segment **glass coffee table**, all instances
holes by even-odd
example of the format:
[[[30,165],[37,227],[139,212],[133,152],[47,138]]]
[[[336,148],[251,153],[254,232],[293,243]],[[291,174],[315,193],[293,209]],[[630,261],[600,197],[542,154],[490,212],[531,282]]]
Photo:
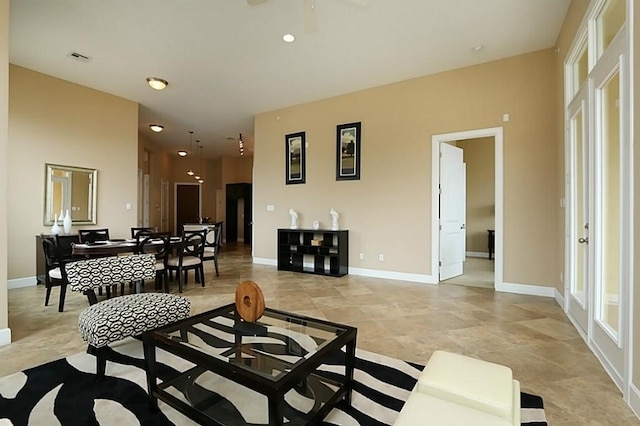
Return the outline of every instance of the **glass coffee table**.
[[[200,424],[228,425],[255,424],[279,425],[283,424],[302,425],[319,423],[337,403],[351,404],[357,328],[267,308],[263,316],[255,323],[247,323],[239,319],[235,311],[235,304],[230,304],[142,334],[148,390],[152,407],[156,409],[160,399]],[[156,352],[157,347],[173,355]]]

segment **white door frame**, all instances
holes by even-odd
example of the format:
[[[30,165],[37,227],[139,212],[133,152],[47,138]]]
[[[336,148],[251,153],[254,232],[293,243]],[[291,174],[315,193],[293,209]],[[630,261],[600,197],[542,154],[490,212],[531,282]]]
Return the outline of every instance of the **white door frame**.
[[[431,261],[432,269],[432,275],[438,283],[439,247],[440,243],[439,238],[439,188],[440,163],[439,158],[440,144],[454,141],[490,137],[494,137],[495,173],[495,240],[494,263],[495,261],[494,287],[496,291],[510,291],[503,283],[503,178],[504,174],[503,165],[503,127],[498,127],[489,128],[434,135],[432,137],[432,244],[431,249],[432,257]]]

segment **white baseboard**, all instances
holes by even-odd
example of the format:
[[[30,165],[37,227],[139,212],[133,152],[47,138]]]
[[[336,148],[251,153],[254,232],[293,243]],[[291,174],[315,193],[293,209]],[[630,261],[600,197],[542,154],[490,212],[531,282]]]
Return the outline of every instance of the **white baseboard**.
[[[388,279],[414,282],[430,284],[437,284],[437,279],[430,275],[397,272],[393,271],[376,270],[360,268],[349,267],[349,274],[354,275]],[[257,264],[273,266],[277,266],[277,259],[261,258],[253,257],[253,263]],[[312,263],[306,264],[304,265],[309,268],[313,267]]]
[[[563,294],[559,292],[556,288],[554,288],[555,292],[555,293],[554,297],[557,303],[561,308],[564,312],[564,298]]]
[[[275,259],[263,258],[253,257],[253,263],[258,264],[272,266],[277,266],[277,260]]]
[[[10,289],[14,289],[33,286],[37,285],[37,280],[35,276],[31,277],[27,277],[15,279],[7,280],[7,287],[10,291]]]
[[[437,284],[438,280],[431,275],[398,272],[392,271],[376,270],[360,268],[355,268],[349,267],[349,274],[360,276],[363,276],[388,279],[414,282],[428,284]]]
[[[487,252],[474,252],[468,251],[465,253],[466,257],[483,258],[489,259],[489,253]]]
[[[629,399],[628,404],[637,417],[640,418],[640,391],[632,382],[630,386]]]
[[[11,343],[11,332],[10,328],[3,328],[5,329],[0,329],[0,346],[2,346],[7,345]]]
[[[555,287],[549,287],[525,284],[510,283],[504,282],[502,283],[496,283],[495,290],[498,291],[519,294],[540,296],[555,298]]]

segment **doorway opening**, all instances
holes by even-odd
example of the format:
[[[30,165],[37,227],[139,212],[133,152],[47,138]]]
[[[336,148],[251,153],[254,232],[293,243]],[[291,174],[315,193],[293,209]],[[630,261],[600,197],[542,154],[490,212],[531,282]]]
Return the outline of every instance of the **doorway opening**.
[[[436,135],[432,136],[432,218],[432,273],[436,281],[454,284],[493,288],[501,290],[503,275],[502,239],[503,231],[503,128],[498,127]]]
[[[198,223],[201,215],[201,186],[197,183],[176,183],[175,186],[175,234],[180,235],[183,229],[183,225],[189,223]]]
[[[226,234],[225,242],[242,242],[247,245],[252,243],[252,183],[235,183],[226,185],[226,224],[225,226]]]

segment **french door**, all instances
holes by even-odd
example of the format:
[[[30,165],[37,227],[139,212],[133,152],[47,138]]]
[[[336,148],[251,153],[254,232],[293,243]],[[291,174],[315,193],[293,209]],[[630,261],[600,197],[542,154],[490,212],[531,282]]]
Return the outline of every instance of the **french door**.
[[[566,90],[568,102],[566,111],[567,135],[567,267],[568,287],[566,305],[567,312],[618,387],[626,394],[628,390],[630,349],[629,344],[630,307],[629,290],[631,275],[632,223],[632,154],[630,138],[630,94],[629,40],[626,19],[629,4],[624,0],[593,0],[582,33],[576,40],[565,69],[568,76]]]

